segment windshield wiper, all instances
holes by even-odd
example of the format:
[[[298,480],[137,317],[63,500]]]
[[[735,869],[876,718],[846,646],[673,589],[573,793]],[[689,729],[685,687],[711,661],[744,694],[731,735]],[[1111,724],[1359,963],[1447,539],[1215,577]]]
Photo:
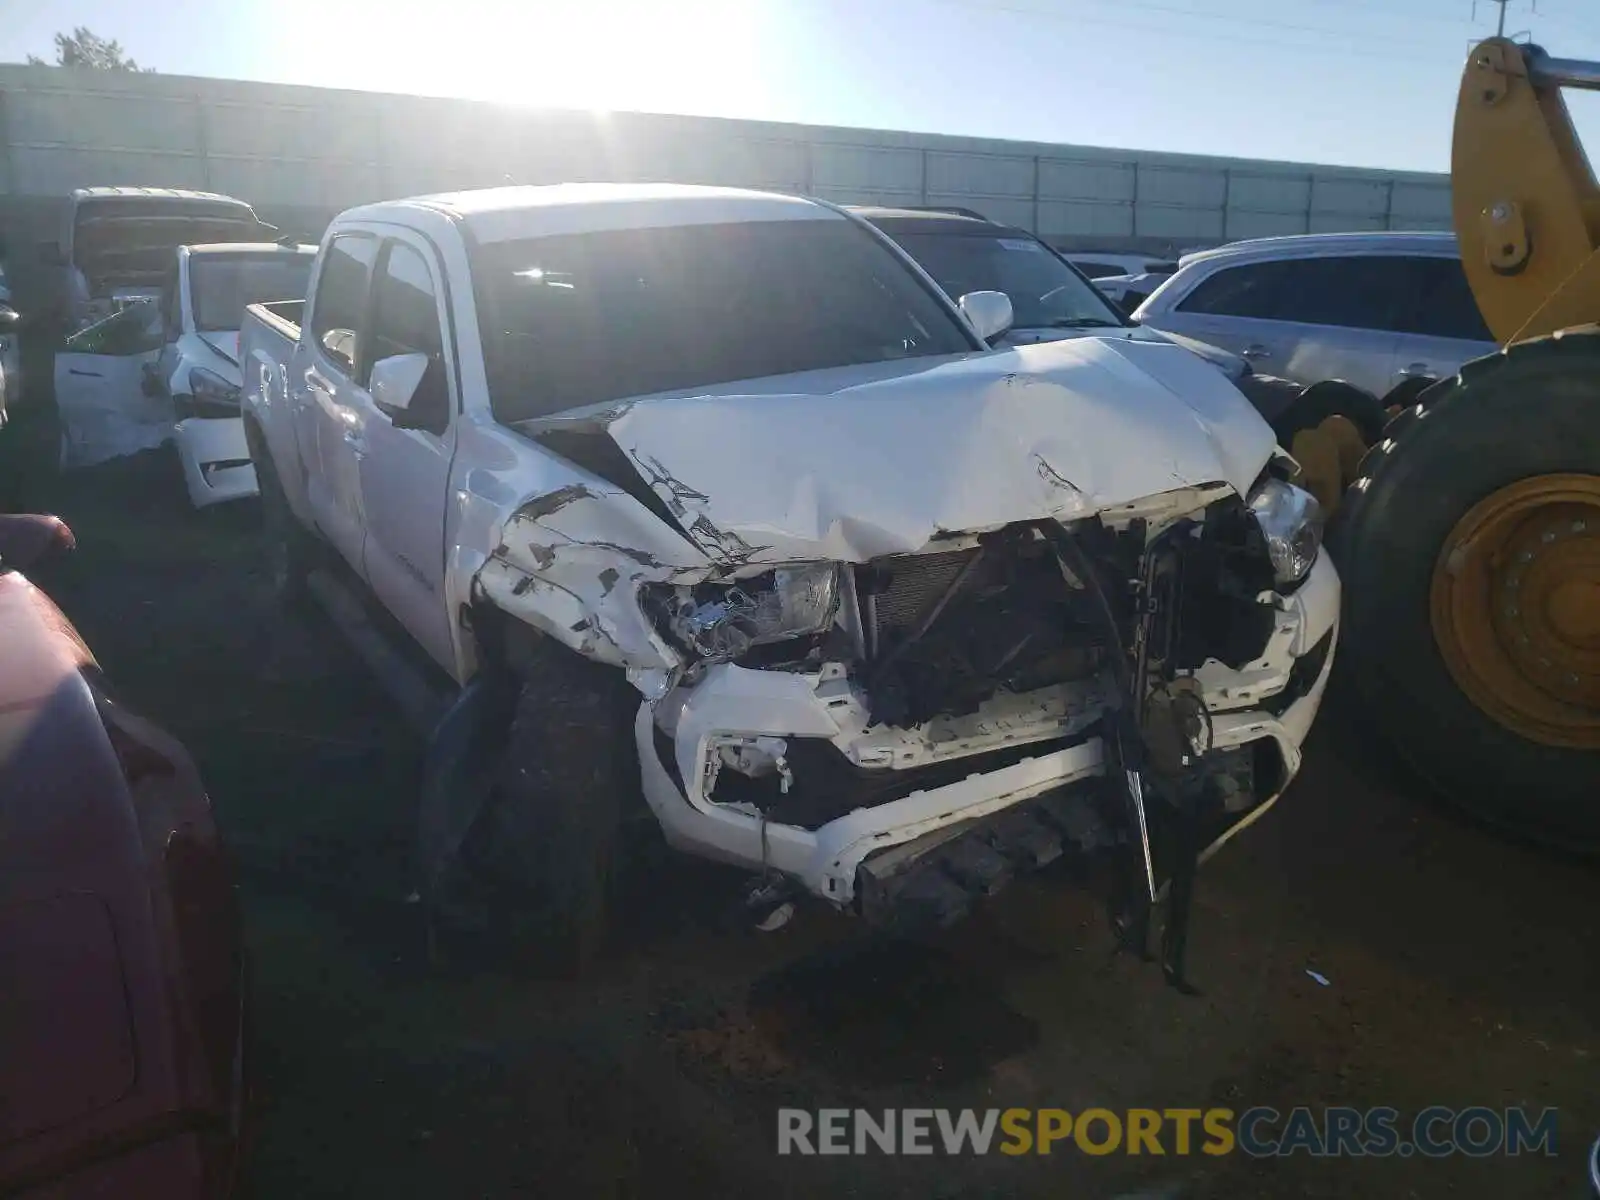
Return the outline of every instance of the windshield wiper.
[[[1119,322],[1096,317],[1080,317],[1078,318],[1064,318],[1051,322],[1049,327],[1054,328],[1119,328],[1123,325]]]

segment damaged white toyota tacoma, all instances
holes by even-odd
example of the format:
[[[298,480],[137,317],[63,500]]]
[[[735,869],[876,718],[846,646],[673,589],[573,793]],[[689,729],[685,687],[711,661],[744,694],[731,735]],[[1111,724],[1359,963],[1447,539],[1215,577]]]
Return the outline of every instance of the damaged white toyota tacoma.
[[[1165,962],[1180,977],[1184,917],[1196,862],[1272,803],[1294,775],[1332,663],[1340,585],[1320,546],[1320,517],[1265,423],[1220,372],[1177,346],[1093,338],[996,350],[1011,308],[998,292],[950,299],[881,233],[828,203],[754,192],[662,186],[575,185],[500,189],[376,204],[343,213],[324,237],[305,305],[255,305],[243,327],[246,425],[284,580],[299,579],[321,556],[355,578],[459,692],[430,749],[419,844],[430,899],[455,891],[524,899],[538,939],[582,955],[599,934],[621,826],[640,793],[673,847],[750,870],[764,905],[808,894],[894,930],[951,922],[1013,875],[1066,855],[1115,863],[1114,913],[1127,936],[1143,939],[1152,903],[1169,890]]]

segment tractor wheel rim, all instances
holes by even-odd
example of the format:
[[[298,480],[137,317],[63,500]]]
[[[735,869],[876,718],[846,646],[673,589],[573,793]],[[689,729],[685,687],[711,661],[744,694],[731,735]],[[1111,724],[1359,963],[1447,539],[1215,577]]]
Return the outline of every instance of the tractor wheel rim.
[[[1434,569],[1430,597],[1431,621],[1436,644],[1456,684],[1475,706],[1516,734],[1546,746],[1600,750],[1600,475],[1558,474],[1528,478],[1498,490],[1475,505],[1457,523],[1444,544]]]

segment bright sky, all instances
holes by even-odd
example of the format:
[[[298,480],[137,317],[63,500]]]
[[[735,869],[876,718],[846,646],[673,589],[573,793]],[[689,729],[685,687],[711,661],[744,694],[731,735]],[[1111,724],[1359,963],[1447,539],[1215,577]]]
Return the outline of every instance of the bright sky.
[[[1494,30],[1496,4],[1475,0],[456,0],[430,5],[388,0],[0,0],[0,62],[53,56],[52,33],[81,24],[118,41],[140,62],[162,72],[464,97],[530,105],[687,113],[1422,170],[1445,170],[1460,67],[1471,42]],[[1507,30],[1529,31],[1556,56],[1600,58],[1600,2],[1591,0],[1511,1]],[[1573,102],[1591,147],[1600,147],[1600,95]]]

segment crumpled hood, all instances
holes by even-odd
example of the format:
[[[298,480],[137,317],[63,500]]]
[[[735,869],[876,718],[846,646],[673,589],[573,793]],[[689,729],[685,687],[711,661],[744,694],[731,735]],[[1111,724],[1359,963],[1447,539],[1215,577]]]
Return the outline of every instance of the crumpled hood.
[[[1006,337],[1009,344],[1022,345],[1075,339],[1088,336],[1096,336],[1148,342],[1167,342],[1181,346],[1222,370],[1230,380],[1236,380],[1250,373],[1251,368],[1247,360],[1229,351],[1188,337],[1136,324],[1117,329],[1091,329],[1081,330],[1046,328],[1015,329]]]
[[[921,550],[940,532],[975,532],[1029,519],[1072,519],[1176,489],[1224,482],[1244,495],[1274,451],[1273,432],[1216,369],[1176,345],[1089,338],[924,362],[897,362],[741,383],[692,395],[651,397],[615,409],[602,427],[698,546],[722,564],[826,559],[852,561]],[[568,422],[556,417],[521,426],[534,437]],[[571,424],[594,426],[595,417],[572,414]]]

